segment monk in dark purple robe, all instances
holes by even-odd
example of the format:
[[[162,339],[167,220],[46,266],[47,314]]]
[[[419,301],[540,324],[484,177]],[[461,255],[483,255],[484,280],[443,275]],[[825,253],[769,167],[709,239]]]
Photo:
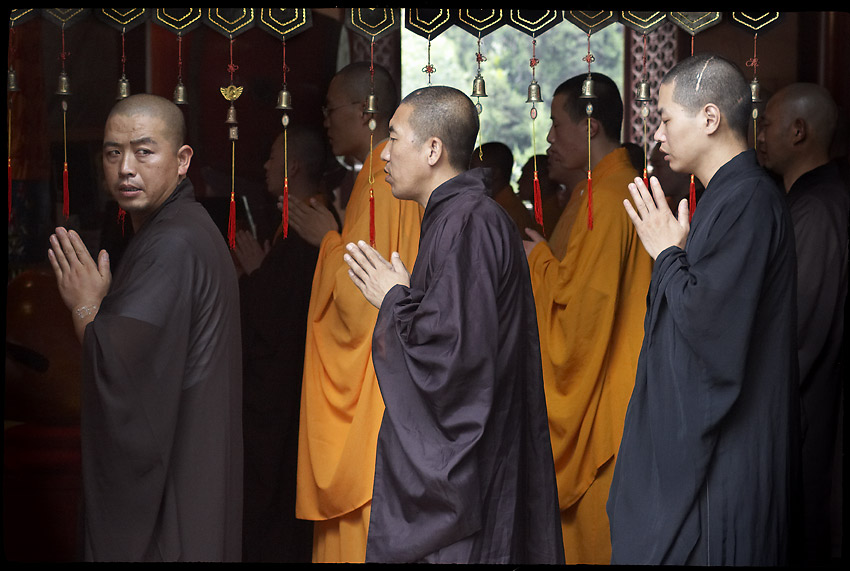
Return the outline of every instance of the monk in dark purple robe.
[[[241,359],[239,295],[235,269],[221,233],[197,201],[187,174],[193,149],[184,144],[183,113],[168,100],[142,93],[118,102],[107,120],[102,151],[107,188],[132,221],[134,235],[113,278],[105,249],[94,262],[77,233],[57,227],[48,253],[64,302],[72,312],[83,350],[81,430],[83,495],[82,523],[84,558],[91,561],[233,561],[241,558],[242,478]]]

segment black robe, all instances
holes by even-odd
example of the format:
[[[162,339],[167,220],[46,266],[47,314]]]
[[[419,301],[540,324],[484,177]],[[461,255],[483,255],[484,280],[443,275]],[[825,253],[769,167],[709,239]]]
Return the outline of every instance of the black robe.
[[[793,230],[782,192],[756,163],[754,150],[747,150],[729,161],[712,177],[693,218],[685,250],[672,246],[657,256],[647,301],[645,333],[607,507],[611,531],[613,564],[772,565],[786,563],[790,497],[798,455],[795,266]]]
[[[845,303],[848,284],[848,224],[850,220],[850,194],[835,163],[828,163],[802,175],[790,188],[787,197],[794,228],[798,265],[798,350],[802,407],[802,472],[804,485],[806,550],[808,561],[824,563],[830,561],[832,538],[830,523],[834,457],[842,383],[847,371],[842,369],[841,356],[844,331]]]
[[[278,236],[259,268],[239,280],[242,313],[243,366],[244,488],[243,559],[247,562],[310,562],[312,553],[313,523],[295,518],[296,470],[300,403],[308,310],[313,277],[319,250],[291,229],[287,237]]]
[[[394,286],[383,300],[373,335],[373,361],[386,408],[378,438],[375,478],[366,556],[367,562],[544,563],[564,562],[553,459],[548,430],[535,310],[526,258],[517,228],[504,210],[488,197],[481,168],[457,176],[433,191],[422,219],[420,244],[410,287]]]
[[[237,560],[241,557],[242,485],[241,350],[238,287],[234,266],[221,233],[194,197],[191,183],[186,179],[131,239],[94,321],[87,326],[84,338],[81,427],[85,559],[98,561]]]

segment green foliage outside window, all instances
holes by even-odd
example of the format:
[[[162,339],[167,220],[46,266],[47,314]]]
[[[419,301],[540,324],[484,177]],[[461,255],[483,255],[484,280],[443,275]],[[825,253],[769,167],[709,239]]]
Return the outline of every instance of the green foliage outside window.
[[[481,63],[481,73],[485,80],[487,97],[479,99],[482,105],[480,143],[499,141],[508,145],[514,153],[514,187],[524,162],[533,155],[531,103],[526,103],[531,76],[532,37],[506,25],[481,38],[481,53],[487,59]],[[583,31],[568,22],[564,22],[536,37],[535,57],[539,60],[534,76],[540,85],[543,102],[537,104],[537,118],[534,124],[536,152],[544,155],[548,146],[546,139],[550,126],[550,106],[554,89],[567,78],[587,72],[587,63],[583,59],[587,53],[588,37]],[[431,85],[449,85],[471,95],[473,80],[477,71],[478,38],[454,25],[431,41],[430,62],[437,69],[431,76]],[[624,49],[624,34],[622,25],[614,24],[590,35],[590,51],[595,56],[590,71],[609,75],[623,91]],[[428,62],[428,40],[402,28],[402,97],[417,88],[428,86],[428,76],[422,70]]]

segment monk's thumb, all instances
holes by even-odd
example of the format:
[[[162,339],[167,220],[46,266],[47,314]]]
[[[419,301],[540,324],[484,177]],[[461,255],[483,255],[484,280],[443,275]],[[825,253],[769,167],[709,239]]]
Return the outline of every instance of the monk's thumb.
[[[106,278],[111,276],[111,271],[109,257],[107,250],[101,250],[98,256],[98,270],[102,277]]]

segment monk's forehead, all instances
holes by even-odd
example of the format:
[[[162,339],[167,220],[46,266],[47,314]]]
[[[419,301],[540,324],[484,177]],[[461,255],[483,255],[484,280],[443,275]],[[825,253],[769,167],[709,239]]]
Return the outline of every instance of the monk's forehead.
[[[131,139],[147,138],[163,143],[170,142],[174,145],[178,136],[176,127],[170,124],[163,118],[154,114],[135,111],[130,113],[116,113],[110,116],[105,127],[105,139],[110,139],[120,135]]]

